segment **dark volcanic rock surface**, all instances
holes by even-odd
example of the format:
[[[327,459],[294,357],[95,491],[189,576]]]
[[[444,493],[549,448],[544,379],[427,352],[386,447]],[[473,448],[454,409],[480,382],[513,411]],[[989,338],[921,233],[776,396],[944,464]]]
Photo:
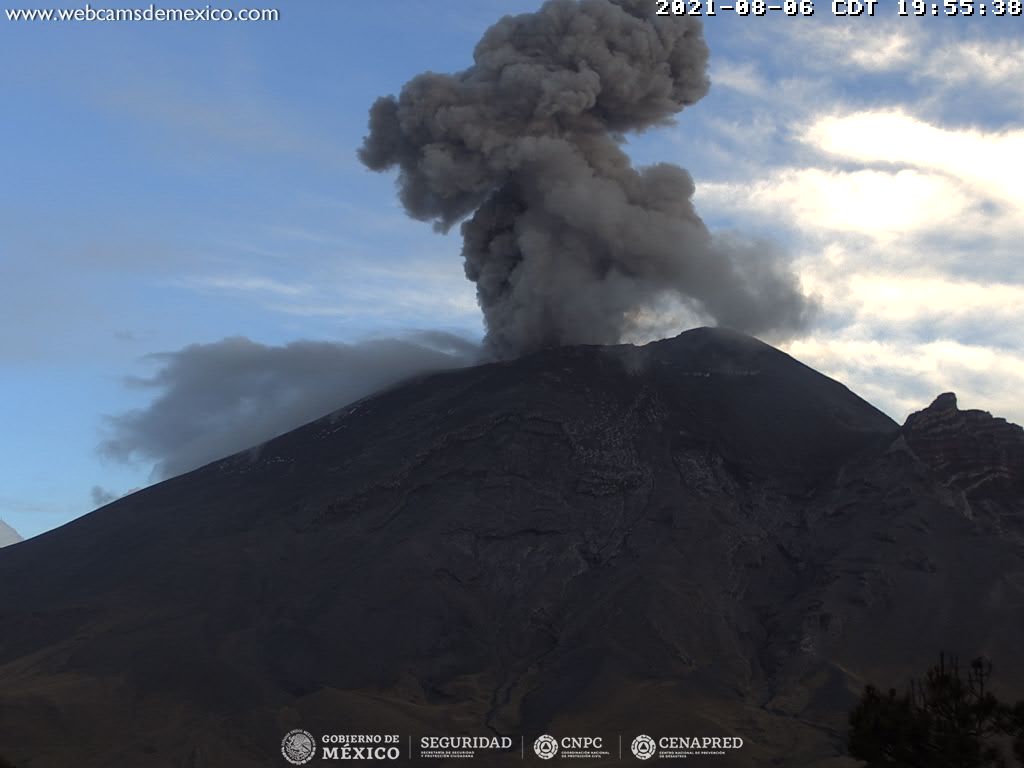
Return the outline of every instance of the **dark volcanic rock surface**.
[[[1024,497],[1024,429],[981,410],[958,411],[955,393],[943,393],[926,410],[910,415],[904,428],[907,442],[917,456],[932,469],[938,482],[956,493],[961,510],[965,515],[1024,543],[1024,518],[1021,514],[1021,504]]]
[[[1017,533],[1022,515],[1020,429],[978,412],[960,412],[946,395],[902,428],[842,386],[762,343],[727,331],[702,329],[644,347],[575,347],[547,351],[516,361],[433,375],[376,395],[253,449],[121,499],[56,531],[0,551],[0,752],[20,766],[281,766],[280,739],[293,726],[319,733],[636,735],[740,735],[747,746],[714,765],[842,765],[846,713],[866,681],[898,686],[927,667],[940,650],[991,657],[1007,698],[1024,697],[1024,552]]]

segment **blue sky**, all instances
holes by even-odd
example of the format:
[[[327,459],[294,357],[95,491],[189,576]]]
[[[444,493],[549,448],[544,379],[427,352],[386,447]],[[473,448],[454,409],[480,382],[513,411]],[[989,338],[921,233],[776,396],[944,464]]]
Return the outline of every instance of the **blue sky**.
[[[151,356],[244,335],[265,352],[301,340],[350,343],[434,329],[478,340],[483,331],[472,285],[463,278],[458,234],[442,235],[404,215],[394,195],[394,177],[370,173],[356,159],[372,102],[423,70],[453,71],[467,67],[478,36],[502,14],[536,9],[538,1],[403,0],[393,4],[305,0],[281,5],[277,23],[15,23],[0,17],[0,147],[0,516],[27,537],[89,512],[97,502],[156,480],[154,454],[115,455],[98,449],[112,429],[109,417],[149,408],[164,390],[138,381],[156,375],[168,359]],[[1024,91],[1019,17],[899,18],[894,2],[877,6],[875,18],[836,18],[821,1],[813,18],[715,16],[704,23],[711,54],[712,91],[670,126],[629,137],[628,151],[639,164],[668,160],[692,171],[697,209],[711,228],[771,239],[790,254],[805,290],[821,297],[825,310],[806,334],[776,341],[799,359],[839,379],[900,421],[944,390],[956,390],[962,404],[1024,422],[1024,277],[1019,244],[1024,241]],[[652,328],[682,331],[686,321],[661,307]]]

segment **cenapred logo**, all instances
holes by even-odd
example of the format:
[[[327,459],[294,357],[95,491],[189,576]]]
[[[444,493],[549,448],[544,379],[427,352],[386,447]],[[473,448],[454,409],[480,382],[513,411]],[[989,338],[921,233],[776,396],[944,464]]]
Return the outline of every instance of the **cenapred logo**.
[[[286,761],[294,765],[303,765],[309,762],[314,758],[316,751],[316,743],[314,737],[309,732],[302,729],[293,729],[286,734],[282,741],[281,752]]]
[[[662,736],[656,739],[644,734],[634,738],[631,744],[632,755],[641,760],[647,760],[653,757],[672,759],[683,759],[693,757],[705,757],[724,756],[731,750],[741,750],[744,744],[742,737],[703,736],[699,737]]]
[[[655,755],[657,748],[655,741],[652,737],[643,734],[636,737],[632,742],[631,749],[635,757],[642,760],[647,760]]]
[[[545,760],[555,757],[558,751],[558,742],[553,736],[545,734],[537,738],[534,744],[534,750],[538,757]]]

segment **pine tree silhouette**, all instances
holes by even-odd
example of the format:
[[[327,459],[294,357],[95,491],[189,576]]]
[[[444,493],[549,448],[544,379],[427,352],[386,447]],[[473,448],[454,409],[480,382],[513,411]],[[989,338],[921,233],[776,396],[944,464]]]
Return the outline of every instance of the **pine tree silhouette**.
[[[903,696],[891,688],[886,696],[873,686],[867,686],[861,700],[850,715],[849,754],[866,762],[870,768],[1003,768],[1010,765],[999,746],[1011,744],[1016,759],[1024,764],[1024,700],[1011,707],[1000,702],[989,689],[992,664],[983,658],[974,659],[963,677],[956,657],[948,664],[943,653],[938,665],[931,667],[921,681],[912,681]]]

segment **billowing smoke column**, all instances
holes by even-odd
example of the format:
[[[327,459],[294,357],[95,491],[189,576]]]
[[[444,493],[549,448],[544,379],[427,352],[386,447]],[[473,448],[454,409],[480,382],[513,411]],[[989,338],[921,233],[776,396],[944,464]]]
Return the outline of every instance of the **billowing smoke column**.
[[[454,75],[424,73],[407,82],[398,98],[382,97],[371,107],[370,132],[358,155],[371,170],[400,169],[400,196],[407,213],[444,231],[461,219],[466,276],[476,283],[492,353],[506,357],[546,346],[573,343],[617,343],[628,330],[635,312],[669,291],[715,323],[754,333],[787,331],[801,326],[810,306],[777,252],[715,241],[692,206],[693,180],[684,169],[665,163],[635,170],[620,146],[623,134],[663,123],[708,92],[707,50],[699,19],[687,16],[656,16],[654,0],[551,0],[535,13],[503,18],[486,32],[474,51],[474,66]]]

